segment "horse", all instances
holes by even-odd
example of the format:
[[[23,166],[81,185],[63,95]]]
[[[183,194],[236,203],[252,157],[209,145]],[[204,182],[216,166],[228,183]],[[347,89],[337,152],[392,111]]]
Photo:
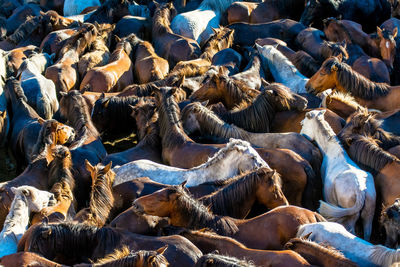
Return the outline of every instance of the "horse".
[[[306,28],[302,24],[290,19],[283,19],[270,22],[257,24],[241,23],[234,23],[226,27],[235,30],[234,35],[234,44],[240,46],[253,46],[257,39],[270,37],[279,39],[284,41],[291,47],[295,47],[294,40],[299,33]]]
[[[387,84],[374,82],[357,73],[348,65],[342,62],[340,55],[339,57],[332,57],[325,60],[318,72],[312,76],[306,85],[307,91],[311,93],[319,93],[330,88],[336,87],[338,91],[350,93],[356,99],[359,104],[367,107],[384,111],[389,111],[394,110],[400,107],[396,96],[400,88],[399,86],[391,86]]]
[[[91,225],[101,227],[105,224],[108,217],[111,209],[113,206],[113,202],[114,200],[112,192],[112,186],[115,177],[115,173],[111,169],[112,162],[105,166],[100,165],[92,166],[89,161],[85,160],[85,165],[87,169],[90,173],[92,180],[92,190],[91,190],[89,207],[82,210],[78,212],[74,218],[74,221]]]
[[[324,111],[311,111],[306,114],[305,119],[301,122],[302,126],[301,134],[305,135],[308,139],[316,142],[323,155],[323,161],[321,169],[322,178],[324,186],[324,195],[325,201],[320,201],[320,205],[319,212],[329,220],[336,221],[343,223],[351,232],[355,232],[355,224],[360,216],[363,223],[364,239],[369,240],[372,229],[372,222],[375,210],[376,193],[373,178],[371,174],[360,169],[350,158],[342,147],[338,138],[323,117]]]
[[[22,5],[14,10],[11,16],[7,18],[6,23],[6,30],[8,34],[9,35],[13,33],[20,25],[24,23],[27,17],[32,17],[39,16],[41,11],[41,9],[38,5],[31,3],[27,3],[26,5]]]
[[[245,52],[245,58],[248,59],[248,63],[242,72],[237,73],[231,76],[232,79],[240,83],[244,84],[250,88],[258,90],[262,87],[262,80],[265,76],[261,61],[261,57],[257,51],[253,48],[246,48],[244,54]]]
[[[103,164],[107,164],[112,161],[114,165],[123,165],[129,162],[141,159],[147,159],[157,163],[162,163],[161,154],[161,140],[159,136],[158,113],[154,111],[155,107],[154,103],[152,101],[140,100],[136,106],[134,107],[131,115],[134,117],[137,124],[139,126],[137,134],[139,142],[135,147],[119,152],[107,155],[102,162]]]
[[[211,265],[218,266],[227,266],[248,267],[254,267],[253,263],[244,259],[240,260],[234,256],[227,256],[221,255],[217,252],[218,253],[211,253],[204,255],[198,260],[194,266],[197,267],[206,267]]]
[[[213,57],[211,62],[213,67],[222,68],[226,73],[229,76],[239,73],[241,67],[243,56],[232,48],[226,48],[216,53]]]
[[[96,164],[102,161],[107,154],[107,153],[100,139],[100,135],[94,126],[90,116],[86,102],[80,93],[75,90],[71,90],[70,92],[66,93],[61,92],[62,97],[60,100],[60,115],[65,118],[71,126],[75,129],[76,137],[73,142],[69,147],[70,148],[75,172],[74,175],[77,182],[77,187],[81,189],[84,192],[89,192],[89,188],[91,181],[90,175],[84,165],[84,160],[87,159],[92,164]],[[78,207],[82,205],[84,200],[87,196],[87,194],[83,193],[75,196],[78,202]]]
[[[391,17],[391,6],[389,0],[368,0],[365,5],[353,0],[345,0],[339,3],[332,0],[324,0],[320,1],[316,0],[308,0],[303,13],[301,16],[300,21],[303,25],[308,26],[313,23],[316,27],[320,27],[322,24],[322,19],[329,17],[336,17],[341,16],[341,19],[352,20],[363,25],[365,31],[370,32],[374,31],[376,26],[380,24]]]
[[[278,207],[268,212],[248,220],[240,220],[225,216],[221,216],[215,215],[211,212],[199,201],[193,199],[184,188],[184,182],[181,185],[168,187],[155,192],[149,195],[141,197],[135,200],[132,205],[139,212],[162,217],[168,217],[171,225],[196,230],[204,228],[208,228],[218,234],[232,237],[249,248],[278,250],[282,249],[284,244],[292,237],[294,237],[299,226],[306,223],[325,221],[323,217],[316,213],[305,209],[294,206],[284,206]]]
[[[311,77],[313,74],[317,72],[320,66],[316,60],[303,50],[300,50],[296,52],[287,46],[286,42],[278,39],[272,38],[264,38],[262,39],[257,39],[256,44],[263,46],[268,45],[272,45],[291,61],[294,66],[300,71],[300,73],[307,77]]]
[[[332,222],[318,222],[300,226],[297,233],[297,237],[302,237],[308,234],[308,238],[315,242],[329,245],[342,252],[347,258],[360,266],[384,266],[388,267],[399,262],[399,252],[396,250],[390,249],[380,245],[374,245],[362,239],[357,237],[350,233],[340,224]]]
[[[383,205],[386,206],[393,204],[395,199],[399,197],[399,189],[397,185],[397,181],[398,177],[397,172],[398,171],[400,162],[398,158],[379,147],[376,140],[370,137],[366,137],[361,135],[352,135],[344,140],[349,145],[348,152],[352,159],[365,169],[372,171],[375,175],[375,182],[378,193],[382,200]]]
[[[211,232],[202,230],[197,231],[183,230],[179,234],[185,237],[198,247],[203,253],[210,253],[217,250],[222,255],[234,256],[240,259],[246,258],[258,266],[283,266],[287,264],[291,266],[309,266],[306,260],[296,253],[292,251],[288,250],[277,251],[253,249],[248,248],[241,243],[234,239],[226,236],[221,236]]]
[[[77,64],[79,61],[79,56],[82,55],[87,48],[95,39],[97,35],[97,30],[94,25],[90,24],[84,24],[79,31],[69,38],[62,48],[60,52],[61,58],[53,65],[46,69],[45,77],[53,81],[56,87],[58,95],[62,92],[68,92],[76,87],[79,80],[77,68]]]
[[[156,54],[154,49],[151,43],[142,40],[138,38],[134,33],[126,37],[130,43],[133,51],[132,63],[134,64],[134,72],[136,80],[141,84],[150,82],[162,79],[168,74],[169,70],[169,66],[168,61],[161,57]]]
[[[360,107],[360,106],[353,97],[349,94],[347,93],[335,92],[331,94],[324,95],[321,103],[321,107],[327,108],[331,110],[337,114],[344,119],[346,119],[355,112],[358,110],[356,109]]]
[[[175,33],[194,40],[201,46],[208,40],[213,33],[212,28],[218,28],[220,20],[222,14],[235,0],[222,0],[214,1],[208,0],[202,2],[197,9],[187,12],[179,14],[171,21],[171,30]]]
[[[39,52],[39,50],[36,46],[32,45],[28,45],[28,46],[17,48],[11,49],[13,50],[3,52],[3,55],[7,61],[4,63],[6,67],[1,73],[6,72],[8,78],[11,75],[16,76],[21,65],[25,59],[26,59],[33,54]]]
[[[341,39],[346,43],[346,49],[349,55],[345,57],[345,62],[350,65],[353,69],[367,78],[372,80],[376,82],[381,82],[390,83],[390,73],[388,68],[383,61],[377,58],[372,58],[364,52],[360,45],[355,41],[354,41],[356,37],[352,35],[354,33],[348,29],[342,21],[338,21],[333,19],[329,19],[326,23],[328,28],[334,28],[330,31],[340,32]],[[337,54],[331,56],[338,56]]]
[[[398,242],[399,238],[397,228],[398,230],[399,224],[399,220],[398,222],[399,214],[399,203],[400,199],[397,198],[394,202],[394,203],[388,206],[384,207],[384,208],[381,213],[379,220],[380,225],[385,229],[386,236],[385,245],[386,247],[393,248],[397,248],[398,246]]]
[[[106,97],[103,93],[101,96],[95,103],[92,110],[91,115],[92,120],[97,130],[101,133],[104,138],[109,139],[116,139],[117,137],[129,135],[137,129],[136,123],[135,119],[131,116],[132,110],[131,106],[136,106],[136,104],[142,99],[135,96],[122,97],[116,96]]]
[[[5,266],[12,267],[29,267],[32,263],[33,262],[40,265],[41,266],[52,267],[59,267],[61,265],[55,262],[51,261],[50,261],[43,257],[38,255],[39,254],[28,252],[19,252],[17,253],[12,254],[5,256],[4,256],[0,259],[0,263]]]
[[[148,177],[154,181],[170,185],[178,184],[184,181],[188,181],[188,186],[194,186],[206,182],[226,179],[234,176],[244,171],[253,170],[267,165],[266,163],[250,145],[248,142],[236,139],[231,139],[227,145],[216,153],[206,162],[198,166],[188,169],[182,169],[152,162],[148,160],[138,160],[130,162],[118,167],[114,167],[113,170],[116,174],[114,186],[134,178],[143,177]],[[221,168],[221,166],[225,166],[229,162],[231,168]]]
[[[72,160],[70,150],[63,146],[57,146],[51,151],[54,155],[54,159],[49,165],[49,174],[48,178],[51,184],[54,184],[49,192],[53,193],[57,202],[54,206],[44,208],[34,215],[31,222],[32,225],[41,222],[57,222],[69,220],[75,215],[73,191],[79,194],[79,188],[75,188],[75,181],[72,172]]]
[[[83,55],[80,59],[78,63],[78,69],[79,77],[84,77],[88,71],[95,67],[102,66],[108,63],[110,56],[109,47],[111,43],[111,38],[112,32],[116,26],[109,24],[100,24],[100,25],[95,22],[94,25],[96,26],[98,33],[96,39],[91,43],[91,47],[90,51]]]
[[[212,29],[214,33],[210,37],[204,45],[203,52],[198,59],[193,59],[191,60],[178,62],[172,71],[172,73],[178,72],[188,77],[195,76],[200,74],[201,75],[208,71],[209,67],[211,66],[212,60],[215,54],[220,51],[227,48],[231,48],[233,41],[233,35],[234,31],[227,28],[222,27],[220,28]]]
[[[154,48],[157,54],[168,60],[169,66],[171,69],[180,61],[185,61],[195,59],[199,57],[201,52],[200,46],[195,40],[175,33],[170,27],[170,21],[176,16],[177,12],[172,3],[166,3],[159,6],[155,11],[152,22],[152,37]]]
[[[88,71],[82,80],[80,87],[81,92],[87,91],[100,92],[116,92],[120,91],[128,85],[133,84],[133,64],[131,60],[132,56],[132,48],[128,40],[124,38],[121,41],[118,37],[118,43],[109,60],[109,63],[103,66],[95,67]]]
[[[163,255],[166,250],[168,249],[168,245],[166,245],[154,251],[138,250],[140,251],[132,251],[126,246],[121,249],[117,249],[113,252],[107,255],[103,259],[98,259],[95,263],[91,264],[78,264],[73,266],[79,267],[83,267],[94,266],[98,267],[105,266],[147,266],[162,267],[170,265],[167,260]]]
[[[11,204],[10,210],[4,222],[4,225],[0,234],[0,257],[17,252],[17,244],[28,227],[30,212],[38,212],[43,208],[54,202],[54,195],[46,191],[39,190],[31,186],[21,186],[19,187],[10,187],[14,195],[14,198]]]
[[[304,1],[300,0],[288,0],[284,1],[270,0],[259,3],[243,2],[234,2],[226,9],[225,14],[227,20],[227,24],[231,24],[236,22],[259,23],[263,23],[286,18],[293,19],[298,21],[304,9]]]
[[[29,105],[30,105],[37,111],[38,115],[45,119],[50,119],[58,109],[58,103],[55,86],[53,82],[43,76],[44,71],[51,65],[53,64],[52,60],[54,56],[45,53],[41,54],[34,54],[24,60],[19,69],[17,75],[21,82],[21,86],[23,89]]]
[[[80,263],[89,263],[89,259],[94,262],[102,258],[125,245],[129,246],[129,249],[136,251],[145,249],[148,250],[156,250],[168,244],[168,248],[163,255],[171,265],[182,266],[192,266],[202,255],[201,251],[185,238],[177,236],[151,237],[132,233],[126,230],[107,227],[99,228],[90,225],[80,224],[63,223],[61,224],[41,224],[32,226],[24,235],[19,243],[18,250],[35,252],[42,255],[49,260],[55,260],[60,263],[70,265]]]
[[[281,52],[271,45],[267,45],[261,46],[256,43],[257,50],[258,50],[262,60],[267,66],[271,73],[274,78],[275,82],[281,83],[286,86],[294,93],[307,93],[305,86],[309,79],[302,75],[297,69]]]
[[[70,37],[77,33],[79,29],[79,27],[75,27],[77,28],[58,30],[59,31],[54,31],[48,34],[43,40],[40,45],[39,49],[43,52],[50,54],[55,54],[57,59],[60,57],[60,51]]]
[[[261,93],[257,90],[249,87],[245,83],[235,79],[231,78],[226,74],[224,72],[222,68],[220,68],[218,73],[214,74],[210,74],[208,77],[206,77],[199,89],[194,92],[190,96],[190,100],[195,101],[208,101],[209,104],[215,104],[219,102],[223,103],[226,108],[230,110],[238,105],[244,104],[248,104],[252,103],[254,99]]]
[[[75,0],[64,0],[63,12],[64,16],[72,16],[80,14],[84,9],[88,7],[99,6],[101,5],[99,0],[92,0],[83,2]]]
[[[241,128],[248,131],[258,133],[265,133],[270,131],[274,117],[276,112],[288,110],[294,110],[303,111],[307,105],[307,100],[299,95],[293,93],[284,85],[274,83],[264,88],[264,91],[259,94],[253,103],[243,109],[229,112],[221,114],[217,114],[221,119],[228,123],[232,123]]]
[[[151,40],[151,20],[147,17],[126,15],[117,22],[114,29],[113,33],[121,38],[125,37],[133,33],[137,35],[140,38],[146,40]]]
[[[343,267],[351,266],[354,267],[358,266],[357,264],[348,259],[339,251],[331,247],[326,247],[315,242],[309,241],[304,237],[302,238],[294,238],[290,240],[285,245],[285,249],[289,249],[295,251],[307,260],[311,264],[319,266],[330,267],[338,266]]]

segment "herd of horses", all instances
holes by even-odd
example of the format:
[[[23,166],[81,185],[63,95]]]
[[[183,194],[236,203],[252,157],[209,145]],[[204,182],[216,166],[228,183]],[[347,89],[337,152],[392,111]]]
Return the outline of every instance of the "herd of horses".
[[[152,0],[45,0],[37,1],[0,0],[0,156],[4,158],[0,189],[0,266],[268,266],[272,267],[317,266],[379,266],[392,267],[400,265],[400,124],[400,6],[398,0],[266,0],[259,2],[224,0],[176,0],[167,2]]]

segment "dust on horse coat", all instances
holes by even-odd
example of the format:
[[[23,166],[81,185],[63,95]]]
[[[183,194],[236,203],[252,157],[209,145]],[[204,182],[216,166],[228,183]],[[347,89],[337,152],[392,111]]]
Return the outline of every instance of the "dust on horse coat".
[[[252,147],[248,142],[237,139],[230,139],[230,142],[205,163],[190,169],[182,169],[160,164],[147,160],[139,160],[128,163],[118,167],[114,167],[113,170],[116,174],[114,182],[114,186],[127,181],[140,177],[148,177],[154,181],[166,184],[176,185],[186,181],[188,186],[195,186],[205,182],[220,180],[224,180],[237,175],[242,172],[256,169],[268,165]]]
[[[173,32],[182,36],[196,40],[201,47],[209,38],[213,33],[212,28],[219,28],[219,23],[221,15],[235,0],[204,0],[198,8],[192,11],[182,13],[176,16],[171,22],[171,28]]]
[[[256,44],[258,50],[260,54],[261,58],[265,65],[267,65],[275,81],[281,83],[290,88],[292,92],[297,93],[307,93],[305,86],[309,79],[302,75],[292,63],[278,50],[274,46],[270,45],[261,46]]]
[[[357,237],[350,233],[340,224],[331,222],[319,222],[300,226],[296,237],[303,237],[311,233],[311,234],[308,238],[315,242],[320,243],[334,247],[342,253],[349,259],[361,266],[375,267],[380,266],[388,267],[393,266],[397,266],[400,259],[400,251],[398,250],[390,249],[380,245],[374,245],[362,239]]]
[[[59,106],[56,94],[56,89],[53,81],[44,77],[43,74],[47,67],[53,64],[53,60],[54,54],[50,55],[44,53],[42,54],[33,54],[30,58],[26,59],[19,69],[18,74],[20,77],[21,85],[27,98],[29,104],[37,111],[38,115],[45,119],[51,119],[53,115],[58,109]]]
[[[372,229],[372,222],[375,210],[376,193],[375,189],[374,180],[371,174],[360,169],[350,158],[342,147],[338,138],[324,118],[325,111],[314,110],[306,113],[305,119],[301,122],[302,126],[301,133],[311,140],[315,140],[323,155],[323,162],[321,168],[321,173],[324,186],[324,195],[325,201],[320,201],[320,206],[319,211],[326,219],[343,223],[351,232],[355,233],[355,225],[360,215],[362,220],[364,233],[364,239],[369,240]]]

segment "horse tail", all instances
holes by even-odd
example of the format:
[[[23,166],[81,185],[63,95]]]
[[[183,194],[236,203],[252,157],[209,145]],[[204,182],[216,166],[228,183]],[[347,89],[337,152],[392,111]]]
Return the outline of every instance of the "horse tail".
[[[328,218],[336,218],[338,219],[344,217],[353,215],[359,212],[360,212],[364,205],[365,199],[365,192],[357,192],[356,195],[356,199],[355,203],[352,207],[348,208],[344,208],[333,205],[324,201],[320,200],[320,204],[319,213],[325,217]]]
[[[47,120],[47,119],[51,119],[53,114],[52,111],[51,105],[48,102],[43,95],[38,95],[37,97],[36,106],[36,110],[39,115],[43,118]]]
[[[307,180],[304,192],[303,191],[302,202],[304,207],[311,210],[315,211],[317,209],[317,205],[318,201],[322,198],[321,193],[322,188],[321,183],[318,183],[318,179],[321,180],[317,176],[310,164],[305,160],[304,161],[304,170],[307,176]]]

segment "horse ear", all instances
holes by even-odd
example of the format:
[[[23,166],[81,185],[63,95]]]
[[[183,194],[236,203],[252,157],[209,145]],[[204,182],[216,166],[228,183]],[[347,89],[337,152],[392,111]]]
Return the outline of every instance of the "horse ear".
[[[98,30],[100,26],[96,20],[94,23],[94,25]]]
[[[43,125],[45,121],[45,120],[40,117],[37,119],[37,120],[39,124]]]
[[[59,93],[61,97],[63,97],[67,96],[68,93],[61,91]]]
[[[111,169],[112,165],[112,161],[104,167],[104,170],[103,168],[104,173],[108,173]]]
[[[331,67],[331,71],[337,71],[338,69],[339,68],[335,65],[337,64],[333,64]]]
[[[116,35],[115,34],[115,39],[118,44],[121,40],[121,38],[120,38]]]
[[[87,170],[91,173],[93,173],[95,169],[95,167],[91,165],[91,164],[86,158],[85,160],[85,166]]]
[[[40,15],[44,16],[45,14],[45,12],[41,11],[40,10]]]
[[[110,98],[106,100],[102,105],[104,108],[108,108],[109,103],[111,98]]]
[[[322,110],[321,110],[319,114],[319,116],[324,116],[325,112],[326,114],[326,109]]]
[[[377,28],[377,33],[380,38],[383,38],[382,31],[380,27],[378,25]]]
[[[104,99],[105,98],[105,94],[106,93],[102,92],[99,99]]]
[[[15,187],[11,187],[10,189],[12,193],[16,194],[17,192],[17,188]]]
[[[343,55],[341,54],[340,53],[337,57],[338,61],[341,62],[342,62],[343,58]]]
[[[185,75],[181,76],[174,84],[174,86],[179,87],[183,86],[185,79]]]
[[[185,188],[185,186],[187,182],[187,180],[183,181],[179,186],[180,187]]]
[[[163,253],[167,250],[168,246],[169,245],[166,245],[162,247],[156,250],[156,251],[159,255],[163,255]]]
[[[209,101],[210,100],[207,100],[199,103],[202,103],[200,104],[206,107],[208,105]]]
[[[137,107],[129,104],[129,108],[132,110],[131,115],[131,116],[135,116],[137,111]]]
[[[7,110],[4,110],[2,114],[1,115],[1,116],[4,120],[5,118],[6,120]]]
[[[393,29],[392,36],[393,34],[393,38],[397,38],[396,37],[398,33],[398,27],[396,27]]]
[[[218,32],[216,28],[211,27],[212,30],[214,34],[217,34]]]
[[[302,238],[306,240],[309,239],[310,235],[311,237],[312,232],[309,233],[302,237]]]

